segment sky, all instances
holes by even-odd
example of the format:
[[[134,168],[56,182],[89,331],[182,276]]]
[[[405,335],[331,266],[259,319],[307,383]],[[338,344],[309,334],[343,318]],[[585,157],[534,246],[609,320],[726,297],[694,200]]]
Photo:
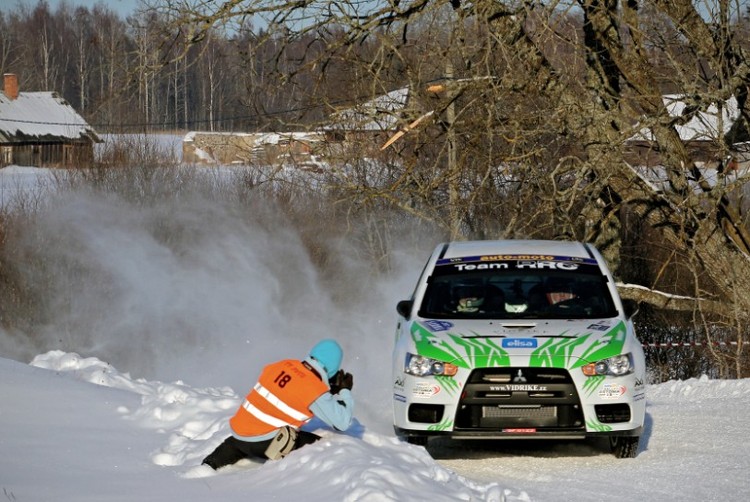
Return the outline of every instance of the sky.
[[[141,3],[141,0],[46,0],[50,6],[51,10],[56,10],[59,4],[64,1],[73,7],[78,6],[88,7],[90,9],[94,7],[98,2],[106,5],[123,19],[132,14]],[[9,10],[13,9],[20,4],[30,7],[34,7],[40,0],[1,0],[0,4],[3,10]]]
[[[339,281],[318,276],[298,234],[269,208],[258,207],[255,222],[199,198],[148,207],[93,193],[53,193],[48,170],[13,166],[0,169],[0,191],[4,208],[20,202],[19,193],[29,190],[55,207],[40,213],[22,243],[30,254],[21,254],[20,267],[29,259],[48,259],[43,278],[28,271],[27,279],[45,285],[49,304],[61,306],[54,321],[29,334],[0,331],[0,500],[69,502],[252,500],[401,502],[406,500],[518,502],[670,500],[735,502],[750,500],[747,430],[750,426],[750,380],[711,380],[706,377],[648,385],[645,429],[636,459],[617,459],[600,443],[553,441],[432,441],[427,449],[397,441],[392,431],[390,367],[397,300],[407,298],[434,242],[425,236],[423,246],[391,249],[392,273],[375,278],[363,275],[368,262],[345,242],[330,244]],[[354,375],[355,425],[345,433],[335,433],[314,420],[308,427],[324,438],[276,462],[245,461],[215,472],[199,463],[229,434],[228,421],[266,363],[285,357],[303,358],[318,339],[334,337],[344,346],[343,368]],[[80,282],[55,283],[54,264],[61,262],[79,272]],[[172,228],[170,241],[155,239],[154,228]]]

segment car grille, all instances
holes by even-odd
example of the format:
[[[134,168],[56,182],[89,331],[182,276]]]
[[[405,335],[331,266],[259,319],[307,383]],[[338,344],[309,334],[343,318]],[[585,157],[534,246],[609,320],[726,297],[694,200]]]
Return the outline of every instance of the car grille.
[[[483,406],[482,411],[482,418],[489,418],[512,417],[525,417],[548,418],[556,416],[556,406],[531,406],[527,407],[493,406]]]
[[[556,368],[483,368],[472,371],[463,390],[459,404],[455,422],[455,430],[500,430],[512,428],[536,429],[542,431],[567,430],[584,430],[584,422],[580,401],[576,388],[567,370]]]

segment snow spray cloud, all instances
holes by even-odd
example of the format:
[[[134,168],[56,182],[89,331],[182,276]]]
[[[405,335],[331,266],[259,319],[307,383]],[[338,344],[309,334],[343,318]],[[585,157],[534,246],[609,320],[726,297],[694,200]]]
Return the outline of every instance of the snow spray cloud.
[[[390,429],[391,360],[396,302],[409,296],[426,255],[436,242],[426,239],[420,252],[390,253],[394,271],[388,276],[373,276],[371,264],[363,263],[347,238],[328,243],[335,257],[336,279],[320,277],[298,235],[291,225],[269,208],[257,207],[251,217],[229,204],[199,196],[170,198],[144,206],[99,193],[70,193],[56,200],[38,221],[24,243],[37,266],[28,267],[29,278],[43,290],[50,313],[45,324],[35,328],[35,354],[56,348],[102,359],[134,377],[168,381],[182,380],[191,385],[229,386],[243,396],[264,364],[280,358],[302,358],[317,340],[328,336],[339,340],[345,350],[344,367],[355,375],[355,394],[363,397],[356,407],[369,417],[378,416],[386,434]]]

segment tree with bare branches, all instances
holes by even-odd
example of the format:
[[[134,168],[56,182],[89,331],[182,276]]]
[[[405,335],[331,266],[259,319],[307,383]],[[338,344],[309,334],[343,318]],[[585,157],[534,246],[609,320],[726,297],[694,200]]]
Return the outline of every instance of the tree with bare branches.
[[[410,89],[409,101],[396,118],[403,128],[429,111],[432,118],[403,135],[376,158],[386,175],[377,186],[347,175],[343,192],[365,204],[380,200],[441,224],[449,237],[547,237],[593,241],[605,253],[614,269],[631,258],[622,252],[645,248],[624,244],[623,235],[633,227],[632,221],[642,222],[659,247],[671,250],[659,261],[649,262],[651,283],[644,289],[622,285],[623,295],[658,307],[692,309],[697,324],[726,326],[721,336],[737,339],[734,374],[742,373],[742,346],[750,303],[750,235],[738,194],[747,180],[737,166],[748,165],[742,143],[748,140],[750,68],[746,38],[747,18],[737,1],[648,0],[641,2],[613,0],[510,1],[478,0],[340,2],[307,0],[303,2],[234,0],[219,2],[160,2],[186,40],[197,44],[215,24],[260,19],[267,38],[279,43],[275,67],[298,85],[313,90],[325,107],[341,108],[326,91],[326,75],[344,68],[349,91],[340,93],[343,100],[362,101],[404,85]],[[681,136],[680,127],[714,109],[721,118],[729,102],[736,103],[730,123],[719,123],[698,142]],[[658,185],[632,160],[634,138],[642,137],[659,167]],[[304,41],[299,66],[283,67],[290,48]],[[677,282],[665,282],[666,270],[688,269]],[[674,95],[685,106],[675,115],[664,95]],[[355,164],[357,157],[341,161]]]

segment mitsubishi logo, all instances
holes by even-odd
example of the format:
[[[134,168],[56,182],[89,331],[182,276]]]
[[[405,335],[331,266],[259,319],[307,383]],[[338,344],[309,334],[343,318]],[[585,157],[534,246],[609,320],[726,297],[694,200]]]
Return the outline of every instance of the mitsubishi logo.
[[[527,382],[527,379],[524,377],[521,369],[519,369],[518,372],[517,376],[514,377],[513,380],[514,383],[523,383]]]

